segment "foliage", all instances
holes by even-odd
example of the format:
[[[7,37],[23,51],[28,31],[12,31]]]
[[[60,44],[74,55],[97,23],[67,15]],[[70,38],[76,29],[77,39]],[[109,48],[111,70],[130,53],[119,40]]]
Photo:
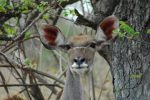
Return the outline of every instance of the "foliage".
[[[13,27],[7,24],[4,24],[3,26],[4,30],[8,36],[14,36],[16,33],[16,29]]]
[[[30,37],[32,33],[29,31],[28,30],[25,34],[25,39],[29,38]]]
[[[8,8],[8,10],[9,10],[13,8],[13,6],[8,4],[7,5],[7,0],[1,0],[0,7],[0,12],[6,12]]]
[[[4,15],[9,16],[7,15],[11,16],[8,14],[12,14],[11,13],[15,15],[16,13],[16,15],[18,14],[22,15],[23,14],[30,14],[31,10],[36,10],[40,12],[41,12],[47,7],[48,3],[49,2],[42,1],[38,3],[37,3],[33,0],[20,0],[19,2],[15,2],[14,0],[13,4],[8,2],[6,1],[8,0],[1,0],[0,3],[0,15]],[[7,24],[10,24],[5,22],[2,27],[3,27],[3,29],[6,35],[13,36],[15,36],[17,32],[16,28]],[[45,13],[42,18],[44,19],[48,19],[49,17],[48,13]],[[30,35],[29,36],[28,32],[25,33],[27,34],[26,37],[29,37]],[[17,21],[17,20],[18,19],[14,20]]]
[[[119,29],[114,30],[114,34],[115,32],[120,38],[127,37],[127,38],[131,38],[135,37],[139,35],[139,32],[137,32],[130,26],[124,22],[123,21],[119,21]]]
[[[48,2],[41,1],[39,5],[36,5],[36,9],[40,12],[42,12],[48,4]]]
[[[27,59],[24,59],[24,63],[27,67],[31,68],[35,68],[37,66],[31,62],[29,58],[25,58]]]
[[[58,4],[60,4],[66,1],[70,1],[68,0],[58,0],[56,1],[60,3]]]
[[[148,29],[146,33],[149,34],[150,34],[150,29]]]
[[[66,17],[70,15],[75,16],[76,14],[75,15],[75,10],[73,9],[66,9],[65,11],[64,9],[63,15]]]

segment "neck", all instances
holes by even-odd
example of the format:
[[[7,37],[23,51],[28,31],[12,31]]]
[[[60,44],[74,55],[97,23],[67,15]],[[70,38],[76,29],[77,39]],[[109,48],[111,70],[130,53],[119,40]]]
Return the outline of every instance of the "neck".
[[[94,100],[93,97],[92,93],[93,95],[92,86],[93,86],[92,83],[92,73],[90,72],[80,75],[75,73],[73,75],[70,70],[71,69],[68,69],[66,81],[63,93],[61,99],[62,100]]]
[[[93,90],[92,85],[93,87],[92,80],[92,74],[93,73],[90,72],[80,75],[80,83],[82,91],[82,100],[94,100],[93,97]]]

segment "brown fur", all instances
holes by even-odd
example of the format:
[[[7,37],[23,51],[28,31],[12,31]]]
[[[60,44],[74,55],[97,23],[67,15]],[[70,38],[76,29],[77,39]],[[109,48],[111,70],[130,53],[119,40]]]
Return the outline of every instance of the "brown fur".
[[[98,0],[91,0],[92,4],[95,4],[97,1]]]
[[[47,27],[50,31],[47,31],[45,37],[47,41],[48,44],[50,42],[47,40],[51,40],[51,38],[47,38],[47,37],[51,37],[50,34],[52,34],[55,39],[51,41],[57,42],[56,43],[56,48],[59,47],[60,43],[67,44],[63,46],[67,46],[69,45],[68,53],[69,61],[68,60],[69,67],[67,71],[65,87],[62,93],[61,100],[93,100],[94,98],[93,94],[92,93],[92,78],[93,73],[98,73],[97,74],[98,78],[94,78],[94,81],[99,85],[100,91],[102,88],[102,99],[100,100],[114,100],[113,95],[112,89],[109,89],[109,86],[112,85],[112,80],[104,82],[102,82],[106,80],[104,78],[104,80],[100,82],[99,79],[102,80],[101,76],[99,76],[102,70],[104,69],[100,68],[105,66],[101,66],[101,63],[97,65],[94,66],[96,58],[96,52],[98,56],[97,50],[102,48],[103,47],[105,43],[102,45],[98,44],[100,45],[93,44],[95,45],[93,48],[92,44],[93,42],[97,43],[101,40],[105,41],[107,45],[107,40],[109,40],[113,38],[113,29],[117,28],[118,20],[115,16],[109,16],[102,21],[99,26],[100,28],[98,32],[97,30],[97,34],[96,38],[93,37],[88,35],[82,34],[81,34],[71,37],[68,41],[64,41],[60,40],[64,37],[59,37],[62,35],[60,34],[53,34],[55,29],[56,28],[50,28],[53,26]],[[50,45],[51,47],[51,43],[46,45]],[[58,98],[61,94],[61,92],[59,96],[58,94]],[[93,0],[95,1],[97,0]],[[58,35],[58,39],[57,37]]]
[[[81,58],[85,58],[86,62],[90,65],[92,64],[94,58],[95,50],[94,50],[91,48],[72,48],[74,49],[70,49],[68,52],[69,58],[70,61],[68,62],[73,63],[75,57],[76,59],[79,55]]]
[[[77,46],[81,46],[85,44],[87,44],[92,41],[94,40],[92,36],[87,35],[83,34],[79,34],[79,35],[74,36],[69,39],[69,42],[74,45]]]
[[[14,95],[10,97],[11,96],[9,96],[3,100],[26,100],[21,97],[16,95]]]

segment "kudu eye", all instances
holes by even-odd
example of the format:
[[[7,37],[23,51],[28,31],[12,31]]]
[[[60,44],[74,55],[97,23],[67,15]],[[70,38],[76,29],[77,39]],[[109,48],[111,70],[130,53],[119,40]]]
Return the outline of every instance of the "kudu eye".
[[[92,42],[94,43],[90,43],[89,46],[89,47],[94,48],[96,47],[96,43]]]
[[[66,49],[64,50],[69,50],[71,47],[71,45],[67,44],[65,45],[60,45],[59,47]]]
[[[68,50],[72,47],[70,45],[66,45],[66,49]]]

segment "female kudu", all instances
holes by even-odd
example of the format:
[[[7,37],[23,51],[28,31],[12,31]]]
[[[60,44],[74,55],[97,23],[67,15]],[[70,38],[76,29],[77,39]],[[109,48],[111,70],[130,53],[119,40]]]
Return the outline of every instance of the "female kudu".
[[[114,16],[110,16],[106,18],[99,24],[95,38],[92,37],[92,36],[81,34],[77,35],[72,37],[67,40],[66,39],[59,29],[55,26],[54,26],[47,24],[43,24],[41,30],[41,40],[44,46],[48,49],[60,49],[67,50],[68,55],[69,59],[68,61],[69,65],[67,73],[66,81],[63,93],[62,92],[61,100],[95,100],[92,89],[92,77],[94,68],[93,64],[94,66],[95,61],[94,61],[97,51],[101,49],[106,45],[110,44],[110,43],[114,38],[117,35],[113,34],[113,30],[118,28],[118,23],[119,23],[118,19]],[[108,91],[105,100],[114,100],[114,97],[112,91]],[[109,96],[112,96],[110,99]],[[102,70],[98,72],[100,73]],[[101,65],[96,65],[99,66]],[[103,100],[105,99],[100,99]]]

